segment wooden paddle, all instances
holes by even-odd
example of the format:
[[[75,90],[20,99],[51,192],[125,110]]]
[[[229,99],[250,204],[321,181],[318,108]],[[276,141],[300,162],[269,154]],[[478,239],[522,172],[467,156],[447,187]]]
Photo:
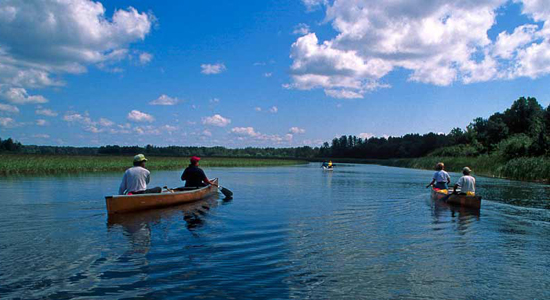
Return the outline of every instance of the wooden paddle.
[[[232,198],[233,194],[233,192],[228,189],[217,184],[212,184],[215,186],[217,186],[222,193],[226,198]]]

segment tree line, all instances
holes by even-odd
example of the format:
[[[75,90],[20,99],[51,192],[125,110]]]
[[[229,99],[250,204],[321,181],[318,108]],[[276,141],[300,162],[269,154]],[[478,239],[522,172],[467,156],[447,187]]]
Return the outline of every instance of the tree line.
[[[0,137],[0,152],[6,152],[4,151],[11,152],[19,152],[22,148],[23,147],[21,143],[15,141],[11,138],[9,138],[5,140],[2,140]]]
[[[9,138],[5,140],[0,139],[0,153],[40,154],[41,155],[125,155],[132,156],[141,153],[152,156],[191,156],[195,155],[209,157],[254,157],[277,158],[315,158],[319,152],[319,147],[313,148],[308,146],[287,148],[275,148],[271,147],[265,148],[248,147],[244,148],[232,149],[219,146],[215,147],[199,147],[173,146],[161,147],[150,145],[144,147],[138,146],[127,146],[109,145],[98,147],[86,147],[52,146],[24,145]]]
[[[460,128],[454,128],[447,134],[440,134],[430,133],[422,135],[416,134],[408,134],[401,137],[378,138],[374,137],[364,140],[355,136],[343,136],[333,139],[331,144],[325,142],[320,149],[320,155],[324,157],[339,157],[379,159],[392,158],[407,158],[422,157],[427,155],[440,156],[476,156],[485,154],[498,155],[506,159],[534,156],[550,156],[550,105],[545,110],[534,97],[522,97],[513,102],[512,106],[503,112],[496,112],[488,118],[479,117],[473,120],[464,130]]]
[[[155,156],[193,156],[193,155],[209,157],[255,157],[278,158],[294,158],[298,157],[307,158],[314,158],[319,151],[319,148],[313,148],[308,146],[288,148],[275,148],[271,147],[265,148],[250,147],[233,149],[219,146],[213,147],[194,147],[176,146],[160,147],[149,145],[144,147],[134,146],[128,146],[106,145],[98,148],[97,153],[103,155],[133,155],[137,153],[142,153]]]
[[[335,138],[330,143],[326,142],[320,147],[312,147],[264,148],[250,147],[234,149],[222,147],[194,147],[176,146],[160,147],[149,145],[143,147],[110,145],[99,147],[68,147],[23,145],[9,138],[5,140],[0,139],[0,152],[39,154],[88,155],[134,155],[138,153],[160,156],[189,156],[193,155],[227,157],[305,158],[362,158],[367,159],[412,158],[430,155],[439,156],[475,156],[487,154],[498,155],[508,159],[529,156],[550,156],[550,106],[544,109],[535,98],[520,97],[505,112],[497,112],[487,118],[477,117],[465,129],[454,128],[447,134],[428,133],[424,134],[409,134],[399,137],[374,137],[363,139],[352,135]]]

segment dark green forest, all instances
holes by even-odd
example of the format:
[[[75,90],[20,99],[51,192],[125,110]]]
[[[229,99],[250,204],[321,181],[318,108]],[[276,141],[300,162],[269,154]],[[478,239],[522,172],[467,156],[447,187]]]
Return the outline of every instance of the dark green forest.
[[[9,138],[4,140],[0,139],[0,152],[35,154],[84,155],[134,155],[138,153],[155,156],[188,156],[192,155],[221,157],[308,158],[306,159],[327,158],[386,159],[391,158],[415,158],[427,156],[450,157],[468,157],[484,155],[494,155],[507,159],[522,157],[550,156],[550,106],[544,109],[535,98],[520,97],[506,111],[495,113],[487,118],[480,117],[473,120],[465,129],[455,128],[447,134],[428,133],[424,134],[409,134],[399,137],[374,137],[367,139],[362,139],[355,136],[343,136],[324,143],[321,147],[267,148],[258,148],[252,147],[233,149],[222,147],[192,147],[178,146],[158,147],[151,145],[143,147],[110,145],[99,147],[67,147],[24,145]]]
[[[473,120],[465,129],[455,128],[445,135],[430,133],[422,135],[416,134],[410,134],[400,137],[361,139],[354,136],[335,138],[330,145],[326,142],[320,149],[320,155],[326,157],[339,157],[379,159],[394,158],[411,158],[422,157],[427,155],[443,157],[464,157],[484,155],[488,154],[500,156],[506,159],[522,157],[549,156],[550,136],[550,106],[544,109],[535,98],[526,98],[522,97],[513,102],[510,108],[502,112],[498,112],[487,118],[480,117]]]

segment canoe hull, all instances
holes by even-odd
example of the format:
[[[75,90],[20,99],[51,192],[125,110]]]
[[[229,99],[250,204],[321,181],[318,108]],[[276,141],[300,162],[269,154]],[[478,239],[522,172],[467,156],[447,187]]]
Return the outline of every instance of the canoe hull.
[[[431,194],[433,200],[444,200],[446,203],[461,206],[477,209],[480,209],[481,203],[481,196],[472,196],[453,194],[449,196],[446,194],[440,193],[433,190]]]
[[[323,170],[328,171],[332,171],[333,169],[333,167],[329,167],[331,168],[323,166]]]
[[[167,192],[155,194],[124,195],[110,196],[106,197],[106,205],[108,214],[114,214],[125,213],[163,207],[186,203],[195,201],[209,197],[217,192],[217,186],[211,185],[198,189],[188,191],[176,192]],[[213,179],[212,182],[218,185],[218,179]]]

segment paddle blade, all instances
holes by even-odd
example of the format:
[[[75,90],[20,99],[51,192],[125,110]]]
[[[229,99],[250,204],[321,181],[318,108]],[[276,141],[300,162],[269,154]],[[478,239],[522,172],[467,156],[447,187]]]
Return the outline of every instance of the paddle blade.
[[[233,194],[233,192],[232,192],[226,188],[221,186],[219,186],[220,190],[224,196],[228,198],[232,198]]]

